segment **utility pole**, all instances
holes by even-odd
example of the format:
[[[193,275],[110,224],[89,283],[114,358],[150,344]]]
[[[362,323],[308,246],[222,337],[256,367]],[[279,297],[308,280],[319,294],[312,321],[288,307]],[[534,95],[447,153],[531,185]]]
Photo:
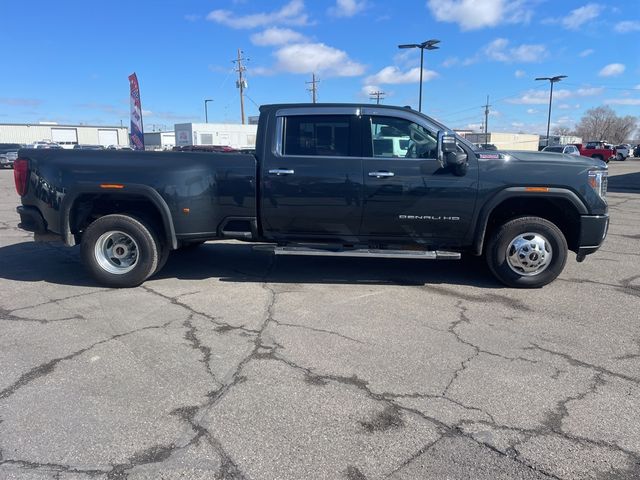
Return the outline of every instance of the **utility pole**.
[[[484,131],[485,140],[484,143],[488,145],[488,123],[489,107],[491,106],[489,103],[489,95],[487,95],[487,102],[485,105],[485,109],[484,114],[485,112]]]
[[[236,81],[236,85],[239,90],[240,96],[241,122],[244,126],[245,123],[244,102],[244,90],[247,86],[246,80],[244,78],[244,71],[247,69],[242,64],[242,62],[248,60],[242,57],[243,53],[241,49],[237,49],[237,59],[233,61],[237,66],[236,70],[238,73],[238,80]]]
[[[316,104],[317,100],[317,93],[319,80],[316,79],[315,73],[313,73],[312,76],[312,81],[310,82],[304,82],[311,85],[307,90],[311,92],[312,92],[312,103]]]
[[[379,104],[381,99],[383,99],[386,94],[382,91],[373,91],[375,92],[370,92],[370,98],[371,100],[375,99],[376,100],[376,104]]]

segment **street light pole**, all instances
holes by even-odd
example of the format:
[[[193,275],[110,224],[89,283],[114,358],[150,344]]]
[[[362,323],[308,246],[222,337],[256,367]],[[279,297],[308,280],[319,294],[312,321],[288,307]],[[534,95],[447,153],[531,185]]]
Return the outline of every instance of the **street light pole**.
[[[548,77],[539,77],[534,79],[537,81],[544,80],[548,80],[550,83],[550,93],[549,100],[548,117],[546,139],[546,145],[544,146],[549,146],[550,123],[552,106],[553,88],[554,83],[556,83],[567,77],[566,75],[558,75],[560,76]]]
[[[429,40],[418,44],[408,44],[398,45],[398,48],[402,49],[413,48],[419,48],[421,52],[420,61],[419,98],[419,107],[418,111],[421,112],[422,110],[422,99],[423,77],[424,55],[424,50],[434,50],[440,48],[436,45],[441,41],[434,39]]]
[[[206,99],[204,100],[205,112],[205,123],[208,123],[208,116],[207,103],[209,102],[213,102],[213,100],[211,99]]]

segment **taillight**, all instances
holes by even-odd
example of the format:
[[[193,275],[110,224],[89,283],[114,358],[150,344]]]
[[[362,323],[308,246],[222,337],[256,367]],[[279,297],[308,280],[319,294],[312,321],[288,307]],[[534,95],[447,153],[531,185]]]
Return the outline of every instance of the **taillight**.
[[[19,158],[14,161],[14,177],[16,190],[19,196],[23,196],[27,193],[28,181],[29,170],[28,159]]]

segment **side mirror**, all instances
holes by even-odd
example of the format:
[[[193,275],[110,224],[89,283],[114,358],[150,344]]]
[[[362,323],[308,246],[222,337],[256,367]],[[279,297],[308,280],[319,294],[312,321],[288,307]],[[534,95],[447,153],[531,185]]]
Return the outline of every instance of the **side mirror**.
[[[448,167],[457,176],[463,176],[466,174],[468,165],[468,157],[464,150],[457,146],[455,135],[441,131],[438,134],[438,159],[442,168]]]

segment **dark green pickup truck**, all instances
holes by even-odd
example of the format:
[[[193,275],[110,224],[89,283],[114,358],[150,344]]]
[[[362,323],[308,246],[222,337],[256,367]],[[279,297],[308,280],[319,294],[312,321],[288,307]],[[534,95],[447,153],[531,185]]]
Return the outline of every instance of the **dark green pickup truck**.
[[[212,240],[233,239],[271,244],[275,254],[386,257],[408,259],[457,259],[463,254],[484,255],[492,272],[505,284],[514,287],[540,287],[554,280],[563,270],[570,249],[580,261],[600,247],[608,229],[608,209],[606,200],[607,166],[599,160],[553,153],[481,151],[436,121],[409,108],[346,104],[286,104],[261,107],[255,155],[228,153],[37,150],[21,150],[15,165],[16,187],[23,203],[18,209],[23,229],[36,232],[36,238],[58,236],[68,245],[80,244],[83,261],[100,284],[125,288],[139,285],[163,266],[171,250]]]

